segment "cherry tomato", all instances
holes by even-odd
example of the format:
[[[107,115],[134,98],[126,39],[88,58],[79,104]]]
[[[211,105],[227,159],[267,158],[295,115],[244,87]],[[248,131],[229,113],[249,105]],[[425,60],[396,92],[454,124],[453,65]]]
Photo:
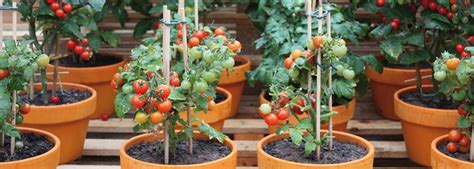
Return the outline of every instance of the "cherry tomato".
[[[159,29],[160,27],[160,22],[155,22],[153,25],[154,30],[155,29]]]
[[[280,94],[279,92],[278,99],[278,100],[280,107],[284,107],[290,100],[290,98],[288,96],[287,92],[281,92]]]
[[[456,43],[455,49],[457,52],[462,53],[464,50],[465,46],[463,44],[459,43],[457,45]]]
[[[210,100],[208,103],[208,111],[211,111],[215,109],[216,105],[215,101],[214,100]]]
[[[65,4],[63,7],[64,12],[66,13],[70,13],[72,10],[73,9],[71,4]]]
[[[216,28],[214,31],[214,35],[216,36],[220,35],[224,36],[225,34],[225,32],[223,27],[218,27],[220,28]]]
[[[333,54],[337,57],[341,57],[347,54],[348,49],[347,48],[345,45],[335,45],[334,47],[333,45],[332,51],[333,49]]]
[[[271,113],[271,106],[269,104],[265,103],[263,104],[261,104],[259,108],[259,110],[263,115],[267,115],[267,114]]]
[[[399,25],[400,24],[394,21],[393,22],[392,20],[391,25],[393,29],[398,29]]]
[[[421,0],[421,5],[424,7],[428,7],[430,2],[429,0]]]
[[[454,17],[452,12],[449,12],[445,15],[449,18],[448,19],[452,20],[453,18]]]
[[[207,83],[201,80],[202,81],[198,81],[194,83],[193,88],[196,91],[200,93],[202,93],[206,92],[208,87]]]
[[[158,104],[157,108],[159,112],[166,113],[167,113],[172,109],[172,105],[171,101],[167,100],[163,100],[165,101],[158,103]]]
[[[465,147],[470,145],[470,138],[467,136],[465,135],[464,134],[459,142],[459,143],[460,146],[464,146]]]
[[[379,7],[383,7],[385,4],[385,0],[376,0],[376,5]]]
[[[322,43],[323,45],[323,41],[324,41],[322,36],[316,36],[312,39],[314,47],[317,48],[321,47]]]
[[[464,6],[467,7],[471,7],[471,3],[470,0],[466,0],[468,1],[464,1]]]
[[[434,73],[434,76],[435,80],[439,81],[443,81],[446,77],[446,72],[444,71],[438,71]]]
[[[50,102],[56,104],[60,102],[60,101],[59,97],[55,96],[50,96]]]
[[[456,4],[457,2],[457,0],[450,0],[450,2],[449,0],[450,4]]]
[[[90,58],[90,53],[86,51],[81,54],[81,58],[85,60],[89,60]]]
[[[437,8],[437,3],[435,2],[430,2],[428,6],[429,9],[432,10],[436,10]]]
[[[209,83],[214,81],[216,79],[216,75],[212,72],[207,71],[202,74],[202,78],[207,82]]]
[[[48,5],[49,4],[51,4],[57,1],[55,0],[47,0]]]
[[[458,151],[458,147],[455,143],[451,142],[447,144],[447,151],[451,153],[454,153]]]
[[[0,69],[0,80],[2,80],[8,77],[9,75],[9,71],[7,70]]]
[[[112,79],[112,80],[116,82],[118,86],[121,86],[123,83],[123,77],[120,77],[120,73],[115,73]]]
[[[179,87],[180,85],[180,79],[178,78],[172,78],[170,81],[170,85],[174,87]]]
[[[448,140],[451,142],[456,142],[460,141],[462,137],[462,133],[458,130],[451,130],[448,134]]]
[[[200,40],[202,40],[205,36],[204,32],[201,30],[200,30],[196,32],[191,36],[194,37],[195,37],[199,39]]]
[[[20,114],[16,114],[16,116],[15,120],[17,125],[19,125],[23,123],[24,119],[22,115]]]
[[[458,66],[460,62],[461,61],[457,58],[450,58],[452,59],[448,59],[446,62],[446,65],[449,70],[456,70],[456,69]]]
[[[469,58],[471,56],[469,52],[463,51],[464,52],[460,52],[462,53],[460,54],[462,58]]]
[[[62,19],[66,17],[66,15],[63,10],[59,9],[58,10],[57,9],[55,13],[58,18]]]
[[[290,56],[292,59],[296,59],[302,56],[302,51],[298,49],[294,49],[296,50],[293,50]]]
[[[468,115],[470,113],[464,109],[464,107],[466,104],[467,103],[462,103],[464,104],[459,105],[457,109],[457,111],[459,115],[464,117]]]
[[[442,7],[438,8],[438,13],[444,15],[448,12],[446,8],[447,7],[441,6]]]
[[[181,30],[178,30],[177,35],[178,38],[182,38],[183,35]]]
[[[81,38],[81,43],[84,45],[88,45],[89,43],[88,39],[86,38],[82,39]]]
[[[233,58],[229,58],[222,63],[223,67],[227,69],[231,69],[233,68],[235,64],[235,60]]]
[[[177,29],[180,30],[182,29],[182,24],[180,22],[177,26]]]
[[[144,124],[147,120],[147,118],[146,113],[142,112],[137,112],[135,115],[134,121],[138,123],[139,124]]]
[[[60,7],[59,3],[55,2],[50,5],[50,9],[54,12],[55,12],[60,9]]]
[[[470,150],[470,146],[459,146],[458,148],[460,152],[464,153],[468,153]]]
[[[285,120],[289,117],[289,113],[287,109],[283,108],[280,108],[278,112],[276,114],[278,119],[281,120]]]
[[[343,77],[348,80],[352,80],[355,76],[355,72],[354,71],[349,69],[345,69],[343,72]]]
[[[68,40],[66,46],[68,49],[73,50],[74,50],[75,46],[76,48],[77,43],[73,40]]]
[[[150,121],[155,124],[159,123],[161,122],[163,118],[163,114],[160,112],[153,112],[155,113],[151,113],[150,116]]]
[[[289,57],[284,60],[284,64],[285,68],[290,69],[292,67],[294,60],[290,57]]]
[[[474,35],[470,35],[472,36],[467,37],[467,41],[472,44],[473,42],[474,44]]]
[[[299,107],[295,106],[292,107],[293,112],[294,112],[299,115],[303,114],[303,113]],[[296,101],[296,104],[300,106],[300,107],[304,107],[305,105],[304,99],[300,98]]]
[[[21,114],[28,114],[29,113],[31,109],[31,105],[29,104],[24,104],[22,105],[20,110]]]
[[[171,90],[169,86],[163,85],[159,85],[155,90],[156,95],[161,98],[163,99],[167,99],[169,96],[171,92]]]
[[[135,93],[139,94],[143,94],[147,92],[149,87],[148,82],[147,82],[143,80],[140,79],[133,82],[133,88],[135,92]]]
[[[264,119],[267,125],[272,126],[272,125],[276,125],[278,121],[278,119],[276,115],[274,114],[269,114],[267,115],[266,115]]]
[[[109,115],[105,114],[104,114],[101,116],[101,120],[104,121],[108,121],[109,117]]]
[[[136,108],[138,109],[144,106],[145,102],[145,100],[140,97],[143,95],[139,94],[135,94],[137,95],[133,95],[131,101],[132,105]]]
[[[82,46],[78,45],[74,48],[74,52],[79,55],[80,55],[84,52],[84,48]]]
[[[200,42],[199,38],[193,37],[189,40],[188,46],[189,44],[189,48],[190,47],[198,46]]]

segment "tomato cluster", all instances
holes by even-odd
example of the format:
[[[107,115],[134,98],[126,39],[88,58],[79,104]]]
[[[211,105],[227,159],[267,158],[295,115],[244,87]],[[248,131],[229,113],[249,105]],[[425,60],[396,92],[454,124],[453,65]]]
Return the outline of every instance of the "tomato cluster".
[[[449,142],[446,147],[448,152],[453,153],[459,152],[464,153],[468,153],[470,149],[470,138],[465,134],[458,130],[451,130],[448,134],[448,140]]]
[[[267,103],[261,104],[258,111],[260,116],[262,117],[269,126],[276,125],[280,120],[282,124],[289,118],[290,114],[290,110],[297,115],[302,115],[309,112],[304,110],[307,105],[303,97],[298,97],[290,98],[287,91],[279,93],[276,101],[272,101],[271,103]],[[311,105],[313,109],[316,103],[315,102],[315,98],[316,96],[313,92],[311,99]],[[289,102],[294,99],[293,103]]]
[[[61,19],[65,19],[68,15],[73,9],[73,6],[70,4],[66,3],[62,1],[51,0],[47,0],[47,2],[50,6],[50,9],[54,12],[56,17]],[[60,5],[61,4],[63,5]]]
[[[469,58],[471,56],[470,52],[465,51],[465,46],[463,44],[459,43],[458,42],[455,46],[455,50],[459,53],[462,58]],[[474,36],[470,36],[469,38],[468,36],[468,41],[471,40],[469,41],[474,41]]]
[[[83,59],[85,60],[89,60],[91,58],[92,54],[91,48],[90,48],[89,44],[89,40],[86,38],[79,40],[73,40],[71,39],[66,42],[66,46],[74,55],[78,55],[79,56]]]
[[[428,0],[422,0],[421,3],[422,6],[429,9],[430,10],[435,11],[440,14],[445,16],[450,19],[454,21],[455,18],[461,18],[461,22],[463,23],[467,23],[468,21],[468,17],[469,17],[471,13],[469,8],[471,7],[471,2],[462,0],[461,4],[459,4],[457,0],[450,0],[450,5],[446,6],[441,5],[436,2],[438,1]],[[462,14],[457,13],[460,12],[460,8],[467,8],[462,11]],[[464,6],[465,7],[460,7],[460,5]]]

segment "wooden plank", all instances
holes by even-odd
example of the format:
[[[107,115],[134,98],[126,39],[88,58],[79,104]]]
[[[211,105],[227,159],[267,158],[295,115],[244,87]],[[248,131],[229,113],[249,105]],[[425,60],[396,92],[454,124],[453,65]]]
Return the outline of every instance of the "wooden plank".
[[[88,156],[118,156],[120,146],[127,140],[123,139],[86,139],[84,148],[83,155]],[[375,158],[407,158],[406,150],[404,142],[400,141],[371,141],[375,148]],[[236,141],[238,153],[238,157],[256,158],[256,151],[257,141],[240,141]]]

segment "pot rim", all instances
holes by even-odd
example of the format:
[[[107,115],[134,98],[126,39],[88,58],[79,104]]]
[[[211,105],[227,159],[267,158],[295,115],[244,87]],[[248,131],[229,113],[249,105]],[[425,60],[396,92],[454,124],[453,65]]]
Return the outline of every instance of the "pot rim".
[[[394,68],[383,66],[383,71],[388,70],[388,71],[401,72],[405,72],[409,73],[412,72],[416,72],[416,68],[410,69]],[[431,68],[424,68],[420,69],[420,72],[430,72],[431,70]],[[368,66],[366,70],[377,72],[372,67]],[[382,73],[384,72],[380,73],[380,74],[384,74]],[[379,74],[378,71],[377,74]]]
[[[456,111],[456,109],[441,109],[426,107],[419,106],[412,104],[406,102],[400,99],[400,95],[403,93],[406,93],[413,90],[416,90],[416,86],[409,86],[398,90],[394,95],[394,101],[399,103],[405,106],[416,109],[416,108],[420,108],[427,109],[430,111],[435,113],[440,112],[452,111]],[[422,85],[422,88],[431,88],[434,86],[430,85]]]
[[[116,63],[108,65],[99,66],[93,67],[72,67],[62,66],[58,66],[58,68],[65,70],[66,70],[76,71],[87,70],[106,69],[118,67],[121,65],[123,65],[130,59],[121,54],[113,52],[100,52],[97,54],[105,55],[108,57],[110,56],[115,57],[120,59],[120,61]],[[53,67],[53,65],[51,64],[46,65],[49,67]]]
[[[25,132],[29,132],[39,134],[45,136],[50,141],[54,143],[54,147],[48,151],[40,155],[24,159],[20,160],[5,162],[0,162],[0,166],[5,165],[13,165],[18,163],[22,163],[28,161],[32,161],[52,154],[53,152],[58,151],[61,145],[60,141],[58,137],[54,135],[49,132],[42,130],[32,128],[24,127],[17,127],[18,130],[22,131],[21,133]],[[59,160],[58,163],[59,165]]]
[[[68,104],[54,105],[41,106],[35,105],[31,105],[32,108],[39,109],[57,108],[62,107],[67,107],[76,106],[82,104],[86,102],[89,102],[97,97],[97,92],[92,88],[88,86],[76,83],[74,83],[62,82],[61,84],[66,88],[68,87],[66,86],[72,87],[76,87],[88,90],[90,93],[91,91],[91,95],[89,98],[82,100],[81,101]],[[52,85],[52,82],[48,82],[47,85]],[[42,85],[39,83],[35,83],[35,87],[37,85]],[[93,113],[95,112],[91,112],[91,114]]]
[[[359,159],[347,162],[334,164],[313,164],[301,163],[290,161],[284,160],[270,155],[264,151],[263,150],[263,144],[264,142],[268,142],[269,139],[274,137],[278,137],[280,135],[275,134],[271,134],[265,137],[258,142],[257,147],[257,154],[261,154],[265,156],[267,156],[267,158],[271,158],[281,163],[288,163],[294,165],[305,167],[316,167],[320,166],[329,167],[337,167],[349,165],[356,163],[362,162],[374,157],[374,146],[368,141],[358,136],[351,134],[343,132],[335,131],[333,131],[333,134],[336,135],[336,139],[337,139],[337,135],[342,135],[346,137],[352,138],[352,140],[359,140],[365,144],[367,146],[363,148],[365,148],[369,151],[366,155]],[[290,137],[288,133],[285,133],[283,137],[282,138]],[[325,133],[328,131],[326,130],[321,130],[321,132]]]
[[[232,96],[230,92],[225,89],[221,87],[216,87],[216,93],[220,93],[225,95],[226,97],[226,99],[218,103],[216,103],[216,105],[220,105],[227,104],[230,102],[231,102],[232,98]]]
[[[445,154],[440,152],[437,148],[437,145],[442,141],[446,140],[448,136],[448,134],[444,135],[442,135],[434,139],[431,144],[431,149],[433,153],[437,154],[437,156],[440,156],[456,162],[456,163],[460,163],[466,165],[473,165],[474,167],[474,162],[469,162],[457,159],[449,156]]]
[[[231,150],[231,153],[224,157],[216,160],[203,163],[196,164],[180,165],[170,165],[151,163],[139,160],[134,158],[130,156],[126,153],[125,148],[129,143],[138,140],[151,136],[153,134],[147,133],[130,138],[124,143],[120,146],[120,155],[123,155],[125,159],[126,158],[134,162],[135,163],[142,163],[155,167],[171,167],[175,168],[184,167],[193,167],[191,166],[197,167],[209,165],[226,161],[237,155],[237,148],[236,143],[231,140],[226,136],[224,140],[224,145],[228,144],[228,146]],[[200,132],[194,131],[194,134],[198,134]]]

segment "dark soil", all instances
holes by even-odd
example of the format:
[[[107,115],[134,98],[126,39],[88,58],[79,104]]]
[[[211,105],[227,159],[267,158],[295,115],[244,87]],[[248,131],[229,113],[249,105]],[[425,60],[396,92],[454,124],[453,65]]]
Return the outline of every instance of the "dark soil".
[[[52,149],[54,146],[54,144],[48,140],[45,136],[36,135],[32,133],[28,133],[24,134],[21,134],[21,138],[20,139],[16,138],[17,142],[19,141],[23,142],[24,146],[21,148],[16,148],[15,151],[15,155],[13,156],[10,155],[10,137],[6,136],[5,139],[5,146],[0,148],[0,162],[2,162],[15,161],[37,156],[45,153]]]
[[[231,150],[227,147],[217,142],[209,141],[193,141],[193,150],[194,154],[190,155],[187,150],[188,146],[187,142],[179,142],[177,145],[175,154],[170,154],[170,159],[169,164],[175,165],[179,165],[196,164],[208,162],[220,159],[230,154]],[[143,161],[152,163],[163,164],[164,162],[163,152],[158,148],[162,146],[162,140],[157,142],[142,142],[138,144],[133,146],[127,150],[127,154],[136,159]]]
[[[309,156],[305,156],[304,151],[304,143],[298,146],[292,143],[290,139],[284,139],[279,141],[270,143],[263,148],[264,151],[270,155],[277,158],[300,163],[317,164],[334,164],[348,162],[356,160],[362,158],[369,153],[367,150],[359,145],[348,142],[340,142],[336,140],[333,141],[333,150],[329,152],[328,144],[323,145],[321,149],[321,159],[317,160],[313,155]]]
[[[227,98],[224,94],[217,92],[216,93],[216,97],[214,101],[216,102],[214,103],[219,103],[227,99]]]
[[[437,147],[438,150],[442,153],[446,155],[454,158],[460,160],[470,162],[474,162],[474,161],[470,161],[469,158],[469,153],[462,153],[458,152],[454,153],[449,153],[447,150],[447,146],[448,142],[444,142],[440,144]]]
[[[244,64],[244,62],[239,61],[235,61],[234,67],[237,67]]]
[[[33,105],[41,106],[56,105],[69,104],[78,102],[87,99],[93,94],[86,90],[66,89],[64,89],[63,92],[58,91],[57,94],[60,100],[60,102],[56,104],[50,102],[50,100],[48,96],[48,102],[43,102],[42,98],[43,94],[36,90],[36,94],[33,100],[29,99],[28,95],[20,95],[20,99]],[[50,96],[51,96],[51,90],[47,92],[49,97]]]
[[[399,69],[415,69],[415,65],[406,65],[390,63],[386,60],[384,60],[380,62],[382,63],[384,67]],[[420,68],[424,69],[429,68],[431,68],[430,64],[425,62],[421,62],[423,63],[420,63]]]
[[[67,57],[59,60],[59,66],[70,67],[94,67],[105,66],[114,64],[118,63],[123,59],[121,59],[117,57],[107,56],[101,55],[100,53],[98,54],[94,54],[92,58],[88,61],[82,60],[82,62],[78,61],[80,60],[78,58],[75,62],[73,58],[74,57]]]
[[[444,109],[455,109],[457,108],[459,104],[448,100],[444,97],[442,97],[434,95],[435,96],[429,95],[432,93],[428,93],[427,92],[428,96],[421,97],[419,93],[415,91],[411,91],[413,92],[409,92],[400,94],[400,99],[405,102],[418,106],[429,108]]]

